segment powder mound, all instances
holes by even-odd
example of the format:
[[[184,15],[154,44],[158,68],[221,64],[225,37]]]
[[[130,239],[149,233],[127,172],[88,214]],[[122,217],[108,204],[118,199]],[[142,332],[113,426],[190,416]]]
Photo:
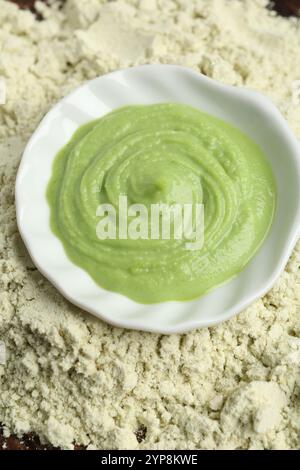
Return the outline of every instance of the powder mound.
[[[0,339],[6,348],[6,364],[0,364],[0,418],[6,434],[34,432],[44,441],[70,450],[75,444],[102,449],[297,449],[300,442],[300,414],[299,410],[300,362],[299,282],[300,250],[298,244],[280,279],[268,294],[232,320],[213,328],[194,331],[183,335],[165,336],[117,329],[105,324],[67,302],[35,269],[19,236],[15,220],[14,189],[16,170],[28,138],[42,117],[57,100],[86,80],[116,69],[144,63],[175,63],[187,66],[229,84],[253,88],[266,94],[277,104],[300,139],[300,62],[296,58],[300,37],[300,20],[280,18],[266,8],[267,0],[147,0],[68,0],[62,9],[53,1],[50,7],[40,2],[36,4],[43,21],[39,21],[29,12],[18,10],[16,6],[6,1],[1,1],[0,18],[0,78],[6,81],[7,101],[0,108]]]
[[[244,439],[251,438],[255,438],[255,434],[261,435],[266,434],[265,438],[274,439],[274,435],[270,435],[270,432],[274,434],[281,424],[282,418],[281,412],[287,401],[284,393],[277,383],[261,381],[254,381],[249,384],[241,386],[229,396],[220,414],[220,421],[221,427],[228,439],[236,439],[237,434],[243,435]]]

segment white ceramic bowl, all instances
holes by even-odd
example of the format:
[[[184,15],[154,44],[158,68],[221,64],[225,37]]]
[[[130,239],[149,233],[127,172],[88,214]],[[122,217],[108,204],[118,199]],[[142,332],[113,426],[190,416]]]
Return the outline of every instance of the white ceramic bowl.
[[[66,298],[83,309],[114,325],[122,327],[164,333],[184,332],[196,328],[209,326],[228,319],[239,312],[268,291],[283,269],[299,236],[300,220],[300,145],[276,107],[266,98],[254,91],[224,85],[188,69],[171,65],[145,65],[108,74],[86,83],[58,103],[44,118],[30,140],[23,155],[16,181],[16,197],[17,217],[20,233],[35,264]],[[73,264],[66,255],[60,241],[52,232],[49,225],[50,212],[45,195],[46,187],[50,178],[53,161],[59,149],[68,142],[75,130],[85,122],[101,116],[122,105],[135,104],[150,104],[159,102],[176,102],[189,104],[227,121],[244,131],[260,145],[268,157],[277,181],[278,193],[277,209],[271,230],[262,247],[243,272],[233,280],[198,299],[186,302],[169,302],[147,305],[137,303],[124,296],[100,288],[85,271]]]

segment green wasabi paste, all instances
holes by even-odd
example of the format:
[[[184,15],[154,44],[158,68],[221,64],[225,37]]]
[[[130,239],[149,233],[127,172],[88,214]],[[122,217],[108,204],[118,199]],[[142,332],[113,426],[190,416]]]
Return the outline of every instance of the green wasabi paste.
[[[88,273],[102,288],[120,293],[140,303],[152,303],[170,300],[189,300],[201,296],[237,275],[255,254],[265,238],[272,222],[276,197],[275,183],[269,164],[261,149],[244,133],[225,122],[184,104],[138,105],[123,107],[79,128],[70,141],[57,155],[47,193],[51,211],[51,227],[56,236],[60,239],[69,258]],[[156,203],[171,204],[199,203],[204,205],[204,243],[201,249],[187,250],[185,239],[117,238],[99,239],[96,228],[99,222],[98,208],[100,204],[112,204],[119,218],[119,196],[126,196],[129,204],[144,204],[147,208]],[[152,220],[149,215],[148,225],[150,230]]]

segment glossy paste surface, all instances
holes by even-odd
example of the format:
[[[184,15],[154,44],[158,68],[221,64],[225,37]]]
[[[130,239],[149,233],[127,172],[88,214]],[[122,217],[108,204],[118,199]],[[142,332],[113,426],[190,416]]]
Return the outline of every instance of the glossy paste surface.
[[[265,238],[271,225],[275,207],[276,193],[274,179],[268,162],[259,147],[241,131],[221,120],[186,105],[173,103],[151,105],[135,105],[120,108],[95,121],[82,126],[56,157],[47,195],[51,210],[51,228],[60,239],[69,257],[75,264],[86,270],[102,288],[120,293],[140,303],[153,303],[170,300],[188,300],[201,296],[237,275],[251,259]],[[199,250],[188,250],[184,239],[115,239],[100,240],[95,230],[100,220],[96,209],[103,203],[111,203],[118,210],[120,195],[127,195],[128,204],[143,204],[150,209],[152,203],[180,204],[191,203],[204,203],[204,246]]]

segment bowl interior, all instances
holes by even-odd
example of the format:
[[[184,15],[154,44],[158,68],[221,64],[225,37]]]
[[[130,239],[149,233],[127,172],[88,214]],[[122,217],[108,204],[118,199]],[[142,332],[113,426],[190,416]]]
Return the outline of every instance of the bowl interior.
[[[190,70],[175,66],[156,65],[139,67],[115,72],[88,82],[65,98],[48,113],[32,137],[25,150],[18,174],[16,186],[17,217],[21,234],[34,262],[44,275],[73,303],[113,324],[125,327],[165,333],[186,331],[192,328],[211,325],[228,318],[247,306],[250,302],[267,291],[283,268],[296,241],[300,224],[300,191],[299,144],[276,108],[265,98],[254,92],[222,85]],[[136,303],[121,295],[103,290],[81,269],[74,265],[66,256],[59,240],[52,234],[49,224],[50,211],[45,196],[46,188],[51,175],[52,164],[57,152],[71,137],[74,131],[85,122],[97,118],[118,107],[129,104],[150,104],[160,102],[177,102],[189,104],[232,123],[253,138],[264,150],[271,164],[277,182],[278,198],[274,221],[268,237],[255,257],[238,277],[201,298],[187,302],[168,302],[149,306]]]

